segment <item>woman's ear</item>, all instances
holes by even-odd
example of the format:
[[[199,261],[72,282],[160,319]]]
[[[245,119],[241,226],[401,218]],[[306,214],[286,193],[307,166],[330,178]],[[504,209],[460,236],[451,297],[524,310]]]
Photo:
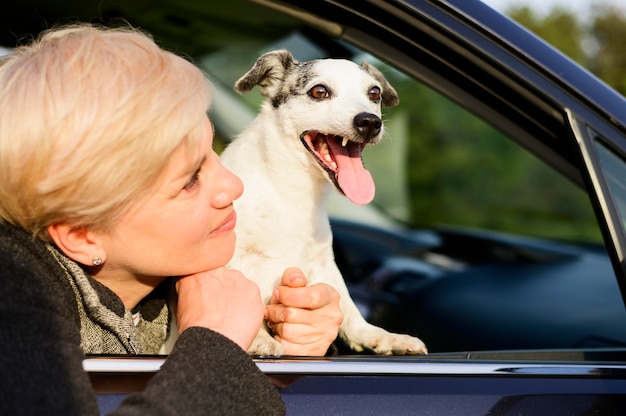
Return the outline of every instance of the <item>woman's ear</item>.
[[[60,224],[52,224],[47,227],[47,231],[57,247],[67,256],[71,259],[86,266],[100,265],[105,259],[105,251],[95,233],[83,228],[79,228],[73,227],[67,224],[62,223]]]

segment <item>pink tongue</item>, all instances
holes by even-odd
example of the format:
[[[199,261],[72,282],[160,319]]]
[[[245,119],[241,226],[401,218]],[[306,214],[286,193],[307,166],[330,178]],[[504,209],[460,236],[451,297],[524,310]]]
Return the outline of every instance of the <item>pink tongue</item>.
[[[336,140],[327,140],[328,144],[332,152],[337,165],[337,177],[339,185],[346,196],[352,202],[359,205],[363,205],[367,204],[373,200],[375,193],[375,185],[371,174],[363,166],[361,156],[361,145],[354,143],[349,143],[345,148]]]

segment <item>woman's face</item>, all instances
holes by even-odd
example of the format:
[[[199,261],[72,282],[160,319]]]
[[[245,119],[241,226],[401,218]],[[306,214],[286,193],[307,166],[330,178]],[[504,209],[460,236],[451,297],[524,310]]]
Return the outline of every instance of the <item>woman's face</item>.
[[[218,156],[212,149],[213,132],[208,117],[205,122],[206,138],[193,149],[180,146],[173,154],[153,193],[121,218],[111,233],[105,238],[106,260],[101,272],[137,277],[168,276],[181,276],[207,270],[226,265],[234,253],[236,215],[232,203],[243,193],[243,185],[239,178],[222,166]]]

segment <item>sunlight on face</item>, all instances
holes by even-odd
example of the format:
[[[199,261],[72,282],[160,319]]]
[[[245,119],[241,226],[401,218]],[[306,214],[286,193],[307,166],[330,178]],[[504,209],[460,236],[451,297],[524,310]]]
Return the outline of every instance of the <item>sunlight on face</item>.
[[[226,265],[234,253],[236,214],[233,207],[233,201],[241,196],[244,187],[239,178],[223,167],[218,156],[212,149],[213,130],[208,118],[205,122],[206,140],[201,141],[195,149],[189,149],[183,143],[173,154],[153,193],[145,200],[123,216],[112,232],[106,248],[107,261],[102,272],[120,273],[131,276],[158,277],[187,275]]]

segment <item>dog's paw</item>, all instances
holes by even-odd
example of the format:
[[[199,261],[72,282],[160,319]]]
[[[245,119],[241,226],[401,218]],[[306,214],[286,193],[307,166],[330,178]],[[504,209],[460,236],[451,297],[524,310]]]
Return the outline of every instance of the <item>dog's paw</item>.
[[[261,330],[254,340],[247,352],[248,354],[253,356],[268,357],[281,357],[284,353],[284,349],[282,345],[273,338],[270,334],[263,330]]]
[[[425,355],[428,353],[426,345],[419,338],[403,334],[392,333],[378,327],[372,326],[362,331],[356,339],[347,334],[346,337],[351,348],[357,351],[369,350],[379,355]]]
[[[373,350],[378,354],[399,355],[425,355],[428,353],[426,345],[419,338],[403,334],[387,333],[380,342],[373,346]]]

